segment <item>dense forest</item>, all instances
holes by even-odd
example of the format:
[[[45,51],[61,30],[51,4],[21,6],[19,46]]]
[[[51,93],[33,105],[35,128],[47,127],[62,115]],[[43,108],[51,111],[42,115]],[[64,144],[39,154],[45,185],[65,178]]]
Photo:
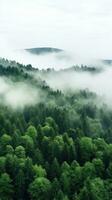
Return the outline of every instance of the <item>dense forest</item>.
[[[112,200],[112,111],[106,104],[98,105],[97,102],[98,96],[87,89],[83,90],[70,91],[64,92],[59,90],[55,90],[50,87],[42,77],[44,75],[48,73],[60,73],[53,70],[41,70],[35,69],[30,65],[25,66],[15,62],[2,59],[0,61],[0,78],[5,80],[8,84],[10,79],[11,84],[16,85],[21,84],[21,88],[23,83],[39,92],[40,96],[40,99],[32,103],[20,107],[19,104],[15,107],[9,104],[4,100],[4,96],[2,92],[0,92],[0,199],[4,200]],[[92,73],[101,73],[93,67],[81,66],[82,67],[74,66],[71,70]],[[38,78],[35,79],[34,74],[38,73]],[[16,101],[13,95],[13,102]]]

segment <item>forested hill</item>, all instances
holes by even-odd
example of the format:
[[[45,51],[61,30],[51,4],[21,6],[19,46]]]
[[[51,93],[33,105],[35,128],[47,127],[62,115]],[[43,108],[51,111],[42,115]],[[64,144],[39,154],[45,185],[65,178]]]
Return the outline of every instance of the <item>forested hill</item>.
[[[3,200],[83,200],[112,200],[112,110],[105,104],[98,105],[99,98],[96,94],[87,89],[83,90],[72,90],[62,91],[58,89],[52,89],[44,79],[45,75],[50,73],[54,75],[62,72],[62,70],[57,72],[53,69],[43,70],[34,69],[31,65],[24,66],[18,63],[2,59],[0,61],[0,199]],[[76,66],[72,68],[79,73],[83,73],[87,72],[94,76],[94,72],[99,73],[101,72],[95,68],[90,68],[84,65],[80,68]]]
[[[56,48],[48,47],[42,47],[38,48],[34,48],[24,49],[27,51],[32,54],[39,55],[45,54],[58,53],[64,52],[64,50]]]

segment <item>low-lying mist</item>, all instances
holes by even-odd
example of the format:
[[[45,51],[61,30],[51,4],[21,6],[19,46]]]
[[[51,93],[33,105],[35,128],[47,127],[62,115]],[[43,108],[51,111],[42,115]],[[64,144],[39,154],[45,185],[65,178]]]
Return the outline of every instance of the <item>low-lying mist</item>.
[[[18,59],[14,59],[14,60],[19,61],[21,58],[20,62],[25,64],[31,63],[31,58],[33,63],[34,61],[34,66],[36,66],[35,64],[37,63],[39,69],[43,69],[42,65],[38,65],[38,64],[37,60],[41,62],[46,66],[44,69],[52,67],[49,64],[47,67],[46,62],[51,63],[52,60],[51,57],[56,59],[55,60],[57,65],[56,70],[38,70],[33,73],[28,71],[29,74],[33,76],[34,79],[39,80],[40,77],[42,79],[41,80],[46,82],[48,86],[54,90],[60,90],[64,92],[65,93],[69,93],[69,91],[75,92],[79,90],[83,90],[87,89],[92,92],[95,92],[102,100],[102,102],[109,104],[107,105],[112,105],[112,93],[111,89],[112,83],[112,67],[108,65],[102,64],[98,61],[95,65],[95,67],[102,67],[101,71],[97,70],[95,73],[90,70],[83,71],[85,70],[80,70],[78,71],[73,68],[68,69],[66,70],[62,70],[62,68],[66,68],[64,66],[65,62],[63,61],[67,60],[71,62],[69,57],[64,56],[62,53],[57,55],[53,53],[49,55],[33,55],[25,51],[21,51],[20,56]],[[8,78],[4,77],[0,77],[0,103],[2,103],[11,107],[15,109],[19,108],[23,108],[26,106],[34,105],[46,99],[45,93],[36,87],[31,85],[30,81],[14,82]],[[59,64],[57,61],[58,59],[63,65]],[[66,67],[69,68],[69,66],[67,62],[66,63]],[[24,62],[22,62],[22,58],[24,58]],[[15,51],[15,55],[17,55],[16,53]],[[9,54],[10,58],[11,54]],[[25,59],[26,59],[26,63],[25,63]],[[93,65],[94,67],[94,62]]]
[[[72,71],[64,70],[66,71],[54,72],[45,73],[40,77],[42,78],[46,81],[49,86],[55,90],[60,90],[64,92],[68,92],[70,91],[74,92],[78,90],[83,90],[87,89],[93,92],[94,92],[101,97],[103,103],[103,100],[106,104],[107,103],[110,105],[112,105],[112,68],[107,67],[100,72],[96,73],[87,72],[81,71],[83,72],[77,72],[73,70]],[[37,80],[38,78],[39,74],[35,74],[34,76]]]
[[[42,69],[53,68],[57,70],[59,69],[66,68],[72,66],[76,62],[73,58],[68,52],[68,54],[63,52],[57,53],[55,53],[35,55],[26,51],[27,50],[16,50],[6,49],[8,50],[2,51],[0,53],[0,57],[3,57],[10,60],[15,60],[17,62],[21,63],[25,65],[30,64],[35,68]]]
[[[84,55],[85,56],[77,55],[75,51],[70,51],[66,50],[66,49],[61,52],[55,53],[42,54],[38,55],[33,54],[23,49],[19,50],[16,50],[6,45],[6,46],[2,44],[5,47],[0,47],[0,57],[3,58],[10,60],[14,60],[25,65],[30,64],[32,65],[32,67],[40,69],[54,68],[56,70],[67,68],[77,64],[80,65],[82,64],[91,65],[91,64],[96,66],[97,65],[101,65],[100,61],[97,61],[101,59],[102,58],[96,58],[94,59]]]
[[[16,82],[16,83],[12,81],[5,77],[0,77],[0,103],[1,103],[10,107],[14,109],[22,109],[26,106],[34,105],[39,102],[40,102],[41,96],[41,92],[34,87],[32,86],[28,83],[20,82]]]

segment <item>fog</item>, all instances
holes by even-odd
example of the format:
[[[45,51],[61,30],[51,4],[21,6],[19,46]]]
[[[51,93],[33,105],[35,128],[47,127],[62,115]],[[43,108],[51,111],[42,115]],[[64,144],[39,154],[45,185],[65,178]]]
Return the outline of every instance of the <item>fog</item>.
[[[58,72],[56,73],[52,72],[48,74],[42,75],[41,78],[45,79],[45,80],[49,86],[55,90],[57,90],[57,89],[67,93],[70,91],[74,92],[78,90],[83,90],[87,89],[90,91],[94,92],[99,96],[102,103],[107,103],[107,104],[112,106],[112,69],[111,67],[107,67],[100,72],[94,74],[89,72],[85,72],[67,71]],[[36,74],[34,76],[37,80],[40,75]]]
[[[112,39],[111,35],[112,31],[112,11],[111,13],[112,1],[110,0],[84,0],[86,1],[78,0],[80,1],[72,0],[69,2],[66,0],[59,0],[55,1],[49,0],[21,0],[17,1],[13,0],[0,0],[0,57],[4,57],[10,59],[18,61],[25,64],[31,63],[35,67],[46,68],[46,66],[58,68],[65,67],[69,66],[73,64],[86,62],[91,59],[111,59],[112,55]],[[66,60],[57,59],[54,55],[41,57],[43,56],[36,57],[26,54],[25,52],[19,51],[27,48],[42,47],[44,46],[63,49],[68,52],[72,55],[72,59]]]
[[[69,92],[76,92],[80,90],[85,90],[87,89],[97,94],[98,96],[99,101],[95,101],[100,105],[105,102],[108,106],[112,106],[112,93],[111,89],[112,83],[112,68],[110,67],[104,67],[102,71],[93,73],[93,72],[82,71],[78,72],[73,70],[48,71],[46,72],[42,70],[42,71],[29,72],[33,77],[34,79],[38,80],[42,80],[46,82],[48,86],[54,90],[60,90],[64,93],[68,95],[69,95]],[[46,93],[40,89],[39,89],[35,86],[34,86],[28,81],[15,82],[8,78],[4,77],[0,77],[0,104],[3,104],[12,108],[13,109],[24,109],[25,106],[29,106],[37,104],[41,102],[46,102]]]
[[[12,108],[13,109],[22,109],[26,106],[35,105],[35,104],[40,102],[41,98],[41,92],[34,87],[27,83],[22,82],[18,82],[14,83],[14,82],[5,77],[0,77],[0,103],[8,106]]]
[[[24,50],[19,50],[13,51],[15,50],[6,51],[5,49],[5,57],[4,54],[3,50],[0,54],[2,58],[5,58],[11,60],[15,60],[15,61],[25,65],[30,64],[35,68],[42,69],[53,68],[57,70],[64,68],[68,68],[76,63],[82,64],[74,57],[73,58],[72,53],[70,56],[70,52],[64,53],[63,52],[59,53],[54,53],[38,55],[35,55]]]
[[[87,55],[79,55],[75,53],[71,50],[65,50],[64,48],[62,52],[55,53],[51,53],[39,55],[37,55],[30,53],[27,51],[23,49],[15,49],[9,45],[8,45],[4,39],[5,38],[0,38],[0,57],[3,58],[11,60],[15,60],[15,61],[25,65],[30,64],[33,66],[31,67],[42,69],[53,68],[57,70],[64,68],[68,68],[74,65],[78,65],[85,64],[89,65],[92,63],[93,65],[100,64],[100,61],[98,64],[98,59],[90,57]]]
[[[99,66],[98,60],[105,59],[112,59],[112,35],[111,37],[112,29],[112,11],[111,13],[112,4],[112,0],[84,0],[86,1],[78,0],[72,0],[68,2],[67,0],[58,0],[54,1],[50,0],[21,0],[17,1],[13,0],[0,0],[0,57],[6,58],[10,60],[14,60],[23,64],[32,64],[33,67],[41,69],[54,68],[57,70],[70,67],[75,64],[90,64]],[[112,68],[107,68],[101,73],[94,75],[86,72],[82,73],[70,72],[63,72],[51,74],[42,77],[52,89],[59,89],[63,91],[71,89],[71,90],[84,89],[88,88],[90,90],[102,96],[103,99],[110,104],[112,100],[111,87],[112,83],[111,79],[112,75]],[[14,108],[34,104],[39,101],[40,95],[39,91],[38,91],[29,84],[21,83],[15,84],[7,79],[0,78],[0,90],[1,100],[3,97],[5,103],[13,107]],[[59,54],[33,55],[25,51],[24,49],[31,48],[37,48],[40,47],[51,47],[65,50],[66,57],[63,53]],[[34,77],[37,78],[38,74]]]

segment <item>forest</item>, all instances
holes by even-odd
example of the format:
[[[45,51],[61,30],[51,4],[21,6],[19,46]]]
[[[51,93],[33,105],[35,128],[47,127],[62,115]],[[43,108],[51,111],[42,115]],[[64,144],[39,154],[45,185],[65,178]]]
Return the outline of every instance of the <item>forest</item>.
[[[105,103],[99,104],[98,101],[100,101],[98,95],[94,92],[87,89],[63,91],[59,89],[54,89],[48,85],[44,77],[49,73],[53,76],[59,73],[52,69],[43,70],[35,69],[30,65],[23,65],[10,60],[0,59],[0,143],[0,200],[112,200],[112,109]],[[94,76],[96,73],[100,73],[100,69],[96,69],[95,67],[80,66],[75,66],[67,71],[72,70],[82,73],[88,72]],[[35,74],[37,75],[35,79]]]

